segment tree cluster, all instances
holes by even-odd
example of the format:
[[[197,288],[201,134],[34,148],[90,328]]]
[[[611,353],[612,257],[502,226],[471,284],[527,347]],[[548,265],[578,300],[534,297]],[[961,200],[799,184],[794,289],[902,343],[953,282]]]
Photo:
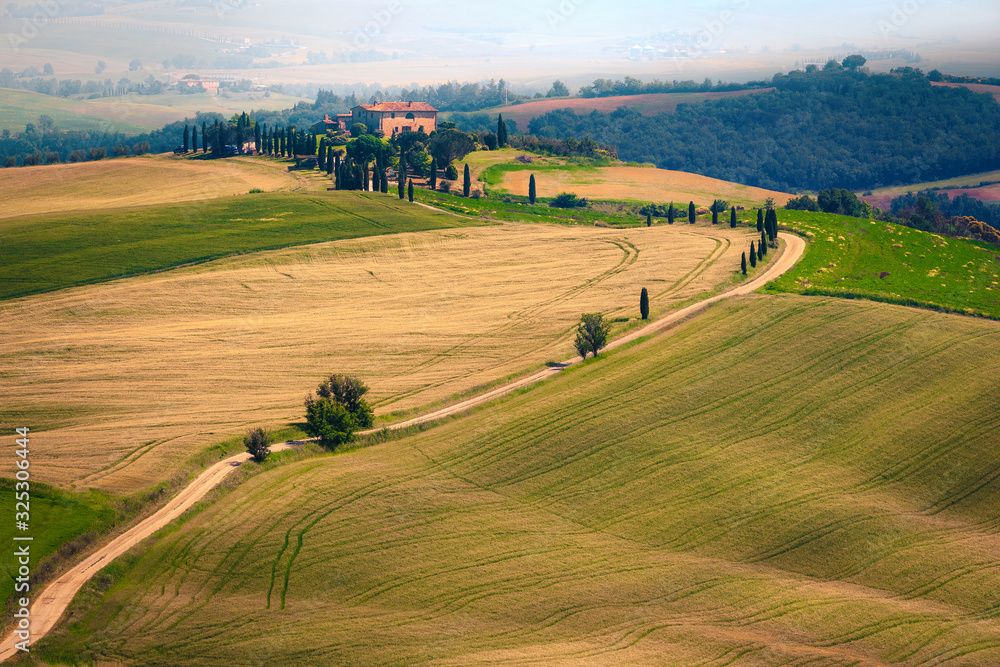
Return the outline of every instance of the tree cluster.
[[[306,432],[319,439],[320,445],[329,449],[333,449],[351,440],[357,430],[371,427],[374,421],[374,413],[364,397],[369,388],[356,377],[340,374],[334,374],[319,384],[315,397],[312,393],[305,399],[306,419]]]
[[[991,96],[959,88],[935,87],[924,77],[912,72],[873,75],[842,67],[774,76],[776,91],[678,106],[676,111],[647,116],[625,107],[610,113],[579,115],[568,109],[553,111],[532,120],[528,127],[532,136],[564,139],[590,137],[601,144],[617,145],[619,157],[769,189],[817,191],[827,187],[860,190],[901,183],[928,181],[990,170],[1000,163],[1000,107]]]

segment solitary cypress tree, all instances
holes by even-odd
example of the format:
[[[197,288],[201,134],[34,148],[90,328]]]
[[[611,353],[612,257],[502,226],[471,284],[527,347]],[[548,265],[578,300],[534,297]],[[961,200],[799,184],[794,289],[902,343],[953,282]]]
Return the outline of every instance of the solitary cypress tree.
[[[429,186],[431,190],[436,190],[437,180],[437,167],[436,158],[432,157],[430,168]]]
[[[747,275],[747,265],[746,252],[742,252],[741,265],[742,274],[745,276]]]
[[[712,224],[715,225],[719,223],[719,219],[717,207],[713,202],[712,211]]]
[[[642,320],[647,320],[649,312],[649,301],[647,289],[644,286],[641,291],[640,298],[640,313]]]
[[[535,204],[537,194],[536,185],[535,175],[531,173],[529,180],[528,194],[529,202],[532,206]]]
[[[737,226],[737,218],[735,206],[731,207],[730,227],[735,229]]]
[[[688,212],[689,224],[695,224],[695,220],[696,216],[695,211],[695,206],[693,201],[689,203]]]
[[[502,114],[498,115],[497,136],[498,147],[503,148],[507,146],[508,137],[507,134],[507,127],[502,118]]]
[[[674,223],[675,211],[674,207],[673,202],[671,202],[668,209],[668,224],[672,225]]]
[[[207,152],[208,148],[208,140],[206,132],[206,122],[203,121],[202,126],[202,149],[203,153]]]
[[[757,253],[755,249],[754,242],[751,242],[750,251],[750,261],[751,267],[756,267],[757,259]]]
[[[411,204],[414,200],[414,187],[413,180],[409,178],[408,185],[408,199]]]
[[[186,154],[189,150],[189,128],[185,123],[183,134],[183,150]]]
[[[467,162],[464,169],[463,186],[463,193],[465,197],[469,197],[471,190],[471,173]]]
[[[761,233],[761,240],[759,246],[758,246],[761,250],[764,255],[768,254],[767,253],[767,241],[764,233]]]
[[[757,231],[761,233],[764,229],[764,214],[763,209],[757,209]]]
[[[647,216],[646,221],[647,227],[651,227],[652,223],[652,219],[651,212],[647,211]]]

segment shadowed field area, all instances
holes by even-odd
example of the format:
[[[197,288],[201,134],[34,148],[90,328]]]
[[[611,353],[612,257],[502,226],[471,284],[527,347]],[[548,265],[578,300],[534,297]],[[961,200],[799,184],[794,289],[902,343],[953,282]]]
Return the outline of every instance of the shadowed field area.
[[[1000,324],[880,304],[786,295],[743,299],[719,305],[674,331],[580,366],[524,394],[418,435],[347,454],[299,461],[253,478],[157,539],[143,554],[111,569],[78,598],[68,621],[39,647],[46,658],[94,655],[147,665],[244,664],[488,664],[993,665],[1000,661],[1000,525],[995,514],[1000,468],[995,439],[1000,417],[993,407],[1000,375]]]
[[[328,372],[358,373],[370,384],[377,415],[390,420],[573,354],[570,331],[582,312],[605,311],[619,330],[638,319],[639,290],[648,287],[653,315],[730,281],[755,232],[684,225],[615,229],[545,225],[493,225],[349,240],[237,257],[163,273],[0,303],[0,382],[5,398],[0,424],[30,425],[36,449],[32,463],[40,480],[128,491],[167,477],[195,452],[257,424],[285,424],[302,420],[302,399]],[[454,226],[463,220],[426,211]]]

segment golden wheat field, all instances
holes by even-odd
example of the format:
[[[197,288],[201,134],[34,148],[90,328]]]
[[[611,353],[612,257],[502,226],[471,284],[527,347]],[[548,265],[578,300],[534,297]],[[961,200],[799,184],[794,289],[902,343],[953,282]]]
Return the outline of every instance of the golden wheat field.
[[[259,159],[197,160],[158,155],[131,158],[7,169],[0,172],[0,187],[3,191],[5,205],[0,211],[0,218],[65,211],[102,209],[208,199],[246,193],[254,187],[268,192],[295,188],[300,182],[281,165]]]
[[[791,198],[789,194],[752,187],[690,173],[643,167],[616,166],[585,170],[547,171],[537,175],[537,196],[542,197],[553,197],[563,192],[571,192],[589,199],[631,200],[664,203],[673,202],[679,206],[691,201],[706,206],[716,199],[725,199],[736,205],[750,206],[762,204],[770,196],[779,205],[783,205]],[[516,195],[527,196],[531,171],[510,171],[505,174],[501,187]]]
[[[637,317],[639,290],[648,287],[653,313],[731,280],[745,246],[756,236],[752,231],[681,225],[626,229],[537,225],[499,225],[482,228],[403,234],[314,245],[233,258],[157,274],[0,303],[0,366],[9,370],[0,377],[6,405],[4,419],[32,427],[37,453],[32,462],[40,481],[122,490],[141,488],[166,477],[194,453],[254,425],[278,425],[302,421],[302,400],[326,373],[356,373],[370,384],[377,415],[408,412],[572,354],[570,331],[582,312],[602,311],[613,317]]]

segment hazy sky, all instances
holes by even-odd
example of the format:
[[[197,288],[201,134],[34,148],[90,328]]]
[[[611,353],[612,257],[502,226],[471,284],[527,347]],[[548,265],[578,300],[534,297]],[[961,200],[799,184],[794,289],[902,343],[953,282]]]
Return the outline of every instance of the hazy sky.
[[[834,2],[797,2],[793,0],[740,0],[663,2],[642,0],[510,0],[500,3],[470,2],[463,0],[399,0],[405,20],[389,26],[387,32],[408,29],[414,22],[437,27],[466,28],[471,31],[507,31],[532,36],[542,45],[548,40],[622,38],[678,29],[695,32],[706,31],[718,40],[755,47],[766,44],[779,49],[797,43],[809,47],[830,46],[852,41],[864,47],[896,45],[899,39],[923,42],[947,39],[983,39],[997,36],[1000,25],[1000,3],[995,0],[841,0]],[[362,13],[373,14],[388,7],[389,1],[363,3]]]

